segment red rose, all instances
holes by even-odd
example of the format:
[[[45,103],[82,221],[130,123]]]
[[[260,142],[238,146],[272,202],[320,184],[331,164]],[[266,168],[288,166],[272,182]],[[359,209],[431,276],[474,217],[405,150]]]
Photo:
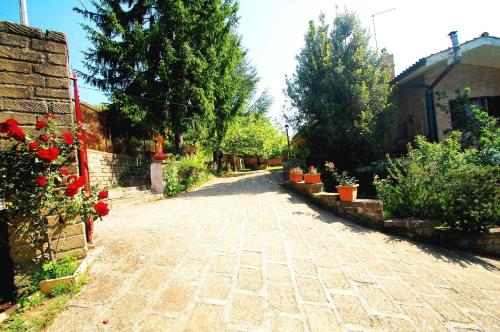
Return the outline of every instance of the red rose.
[[[102,217],[108,215],[109,211],[109,209],[108,204],[102,201],[100,201],[94,205],[94,209],[99,216]]]
[[[16,120],[12,119],[8,119],[5,121],[5,125],[6,124],[8,128],[17,127],[19,124]]]
[[[60,153],[58,148],[54,146],[48,149],[49,157],[50,157],[49,160],[52,161],[56,160],[58,158],[59,154]]]
[[[56,119],[56,115],[52,114],[45,114],[44,117],[46,119]]]
[[[29,150],[33,151],[38,149],[39,145],[40,144],[36,141],[34,141],[28,144],[28,146]]]
[[[41,148],[37,150],[36,155],[39,158],[45,161],[53,161],[57,159],[59,155],[59,149],[56,147],[51,147],[48,149]]]
[[[71,187],[68,185],[68,186],[65,190],[65,195],[69,197],[71,197],[75,196],[78,192],[79,188]]]
[[[67,179],[68,181],[68,187],[72,187],[77,188],[83,187],[84,183],[84,178],[78,176],[74,174],[73,175],[69,175]]]
[[[49,141],[49,137],[46,135],[41,135],[40,134],[39,139],[44,142],[48,142]]]
[[[100,200],[108,198],[108,191],[106,190],[102,190],[104,191],[100,191],[98,194],[98,199]]]
[[[70,145],[74,143],[75,139],[72,135],[72,134],[68,132],[64,132],[61,136],[67,145]]]
[[[49,160],[49,154],[47,149],[41,148],[36,151],[36,157],[43,160]]]
[[[62,168],[59,170],[59,174],[62,176],[68,176],[69,172],[66,168]]]
[[[23,130],[19,127],[16,125],[14,126],[9,127],[8,133],[7,133],[9,137],[13,137],[15,139],[20,141],[24,141],[25,139],[25,134]]]
[[[47,179],[45,176],[36,176],[35,178],[35,182],[38,186],[43,187],[46,185],[48,180]]]
[[[45,121],[39,120],[40,121],[36,121],[35,127],[39,130],[43,129],[47,124]]]

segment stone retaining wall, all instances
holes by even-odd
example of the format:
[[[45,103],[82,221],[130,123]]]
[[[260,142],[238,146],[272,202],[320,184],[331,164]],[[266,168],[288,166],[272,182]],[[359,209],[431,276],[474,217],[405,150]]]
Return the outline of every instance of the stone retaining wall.
[[[402,219],[383,220],[383,201],[367,199],[358,199],[352,202],[343,202],[339,200],[338,193],[331,193],[323,192],[323,184],[308,184],[301,182],[284,181],[283,185],[288,188],[302,195],[312,198],[317,203],[323,207],[347,218],[352,219],[366,226],[383,230],[390,233],[400,235],[421,241],[433,243],[450,247],[459,248],[478,253],[490,255],[496,257],[500,257],[500,228],[491,229],[488,233],[480,234],[468,234],[448,232],[435,228],[441,224],[436,221],[428,220]]]
[[[491,255],[496,257],[500,257],[500,228],[491,229],[488,233],[480,234],[467,234],[443,231],[435,228],[441,223],[431,220],[405,219],[392,219],[384,221],[384,229],[390,233],[404,236],[422,241],[434,243],[463,249],[483,254]]]
[[[51,216],[48,218],[49,226],[49,234],[51,239],[52,247],[56,260],[68,255],[74,256],[82,260],[87,254],[87,245],[84,225],[79,218],[65,221],[61,224],[59,216]],[[29,282],[28,277],[33,269],[32,260],[42,254],[31,245],[29,238],[25,235],[16,233],[15,229],[21,228],[27,221],[18,220],[12,222],[12,226],[9,227],[9,236],[10,256],[14,265],[15,277],[14,282],[17,288],[21,288]]]
[[[305,196],[313,198],[320,205],[338,214],[376,228],[382,228],[383,212],[383,205],[381,201],[368,199],[358,199],[352,202],[344,202],[339,200],[338,193],[327,193],[322,191],[324,187],[322,183],[318,184],[309,184],[302,182],[285,181],[284,185],[292,190]]]
[[[126,172],[130,172],[129,179],[125,179],[134,183],[129,185],[149,185],[150,183],[148,176],[148,173],[144,173],[140,167],[144,160],[137,158],[124,155],[115,154],[88,149],[87,155],[88,153],[88,161],[91,184],[105,186],[127,185],[127,183],[119,183],[124,180],[120,179]]]

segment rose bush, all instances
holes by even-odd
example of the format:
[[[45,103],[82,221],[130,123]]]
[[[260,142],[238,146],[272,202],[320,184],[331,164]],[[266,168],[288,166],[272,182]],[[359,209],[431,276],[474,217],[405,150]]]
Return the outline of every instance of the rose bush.
[[[23,223],[23,227],[15,228],[15,223],[11,223],[17,233],[28,237],[33,245],[42,248],[46,242],[49,248],[42,255],[41,259],[52,258],[52,251],[47,233],[48,227],[47,217],[52,215],[67,216],[61,220],[72,220],[71,216],[79,215],[84,222],[90,218],[99,219],[108,214],[109,210],[106,202],[107,192],[90,186],[84,190],[84,179],[77,174],[71,174],[77,172],[76,152],[81,142],[82,132],[81,128],[60,132],[55,115],[46,114],[43,120],[38,120],[34,127],[37,136],[27,135],[15,119],[9,119],[0,124],[0,199],[4,199],[4,209],[6,213],[2,215],[2,221],[8,222],[14,220],[30,220],[29,224]]]

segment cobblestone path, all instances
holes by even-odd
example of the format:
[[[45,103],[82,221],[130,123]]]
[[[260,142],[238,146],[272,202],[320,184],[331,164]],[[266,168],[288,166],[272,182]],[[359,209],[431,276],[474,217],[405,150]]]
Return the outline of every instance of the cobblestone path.
[[[203,188],[178,198],[118,210],[97,226],[97,250],[104,249],[92,268],[92,280],[65,312],[61,313],[49,331],[331,331],[349,330],[422,331],[500,331],[500,262],[464,253],[417,243],[364,228],[313,207],[301,198],[282,190],[270,173],[260,172],[239,177],[218,179]]]

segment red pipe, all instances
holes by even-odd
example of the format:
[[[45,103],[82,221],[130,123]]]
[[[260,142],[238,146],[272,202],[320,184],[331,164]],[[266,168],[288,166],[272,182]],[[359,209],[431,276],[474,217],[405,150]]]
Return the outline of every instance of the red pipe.
[[[76,71],[73,71],[73,75],[72,79],[74,84],[74,91],[75,109],[77,124],[79,128],[83,130],[83,135],[81,135],[81,147],[79,150],[79,159],[80,173],[84,180],[84,189],[86,192],[90,192],[90,180],[88,164],[87,153],[87,145],[86,130],[84,124],[84,120],[82,115],[80,106],[78,86],[77,81]],[[89,246],[93,247],[93,218],[91,217],[86,221],[87,225],[86,229],[87,231],[87,241]]]

